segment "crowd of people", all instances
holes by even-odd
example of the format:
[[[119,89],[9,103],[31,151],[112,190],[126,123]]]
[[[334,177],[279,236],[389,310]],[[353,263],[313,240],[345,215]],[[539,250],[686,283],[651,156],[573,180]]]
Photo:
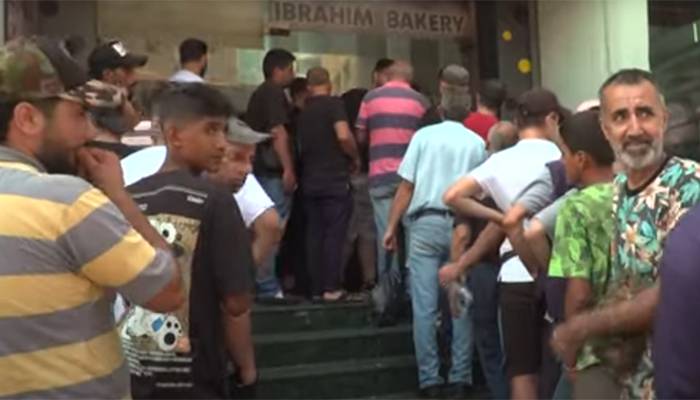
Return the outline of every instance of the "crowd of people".
[[[411,317],[420,396],[427,398],[467,398],[471,395],[473,358],[476,354],[493,399],[700,398],[698,324],[691,316],[699,304],[700,272],[692,268],[700,237],[700,169],[696,162],[667,154],[663,147],[670,114],[652,74],[635,68],[617,71],[601,84],[597,100],[585,102],[572,114],[549,89],[533,88],[514,99],[512,122],[501,118],[508,91],[503,83],[490,79],[473,88],[468,70],[454,63],[439,69],[434,102],[413,85],[413,69],[407,61],[382,59],[375,64],[372,89],[354,88],[336,97],[329,70],[317,65],[296,78],[294,54],[280,48],[267,51],[262,66],[264,81],[253,93],[243,115],[221,91],[205,82],[209,48],[202,39],[186,39],[179,48],[181,69],[166,82],[137,83],[136,69],[148,63],[146,55],[132,54],[120,40],[102,43],[89,55],[87,69],[78,64],[58,39],[18,38],[0,48],[0,242],[0,398],[252,398],[258,378],[250,318],[252,303],[371,301],[381,327]]]

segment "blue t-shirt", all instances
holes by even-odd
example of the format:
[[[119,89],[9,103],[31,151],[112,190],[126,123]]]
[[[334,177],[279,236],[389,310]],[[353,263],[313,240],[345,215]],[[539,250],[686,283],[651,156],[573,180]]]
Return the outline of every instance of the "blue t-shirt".
[[[487,156],[484,140],[460,123],[452,121],[445,121],[438,124],[428,126],[417,131],[411,141],[398,171],[401,178],[414,184],[414,193],[406,215],[410,216],[417,211],[428,209],[447,210],[448,208],[443,202],[442,198],[445,191],[456,181],[467,174],[485,160]]]
[[[652,348],[654,367],[656,396],[661,399],[700,398],[700,347],[697,342],[700,337],[700,320],[696,317],[700,306],[700,267],[697,262],[700,257],[700,206],[696,206],[685,214],[667,238],[660,267],[661,297],[657,312],[654,328],[654,340]]]

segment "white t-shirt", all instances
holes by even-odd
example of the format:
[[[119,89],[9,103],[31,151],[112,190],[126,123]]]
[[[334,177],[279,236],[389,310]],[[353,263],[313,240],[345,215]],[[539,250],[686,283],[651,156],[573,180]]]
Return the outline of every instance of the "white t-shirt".
[[[469,174],[479,183],[484,192],[492,198],[501,211],[506,212],[520,193],[532,182],[539,177],[545,164],[561,158],[561,152],[553,142],[542,139],[525,139],[520,141],[514,146],[493,155]],[[530,282],[534,280],[518,256],[511,258],[501,266],[499,280],[503,282]],[[513,250],[512,246],[507,239],[500,248],[501,255]]]
[[[153,146],[134,153],[122,159],[121,164],[123,172],[124,181],[127,186],[156,173],[164,163],[167,151],[165,146]],[[262,188],[256,178],[250,173],[241,189],[234,196],[240,209],[242,217],[247,227],[250,227],[259,216],[268,209],[275,205]]]
[[[205,83],[204,79],[200,76],[186,69],[178,70],[169,80],[172,82],[191,83]]]

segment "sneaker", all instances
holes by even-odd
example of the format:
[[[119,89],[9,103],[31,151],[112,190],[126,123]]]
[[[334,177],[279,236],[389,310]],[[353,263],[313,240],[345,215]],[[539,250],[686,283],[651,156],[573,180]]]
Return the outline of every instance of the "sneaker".
[[[419,390],[419,397],[423,399],[442,399],[442,385],[432,385],[426,387]]]
[[[472,394],[473,390],[471,385],[464,383],[454,383],[450,384],[445,387],[444,394],[446,399],[468,399]]]

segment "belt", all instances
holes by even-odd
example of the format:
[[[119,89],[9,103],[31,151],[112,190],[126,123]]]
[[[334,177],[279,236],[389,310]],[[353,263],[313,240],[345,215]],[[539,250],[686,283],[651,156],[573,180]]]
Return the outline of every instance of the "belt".
[[[452,217],[455,215],[451,211],[442,209],[428,208],[414,212],[410,217],[411,220],[416,220],[422,217],[427,216],[432,216],[430,215],[437,216]]]

